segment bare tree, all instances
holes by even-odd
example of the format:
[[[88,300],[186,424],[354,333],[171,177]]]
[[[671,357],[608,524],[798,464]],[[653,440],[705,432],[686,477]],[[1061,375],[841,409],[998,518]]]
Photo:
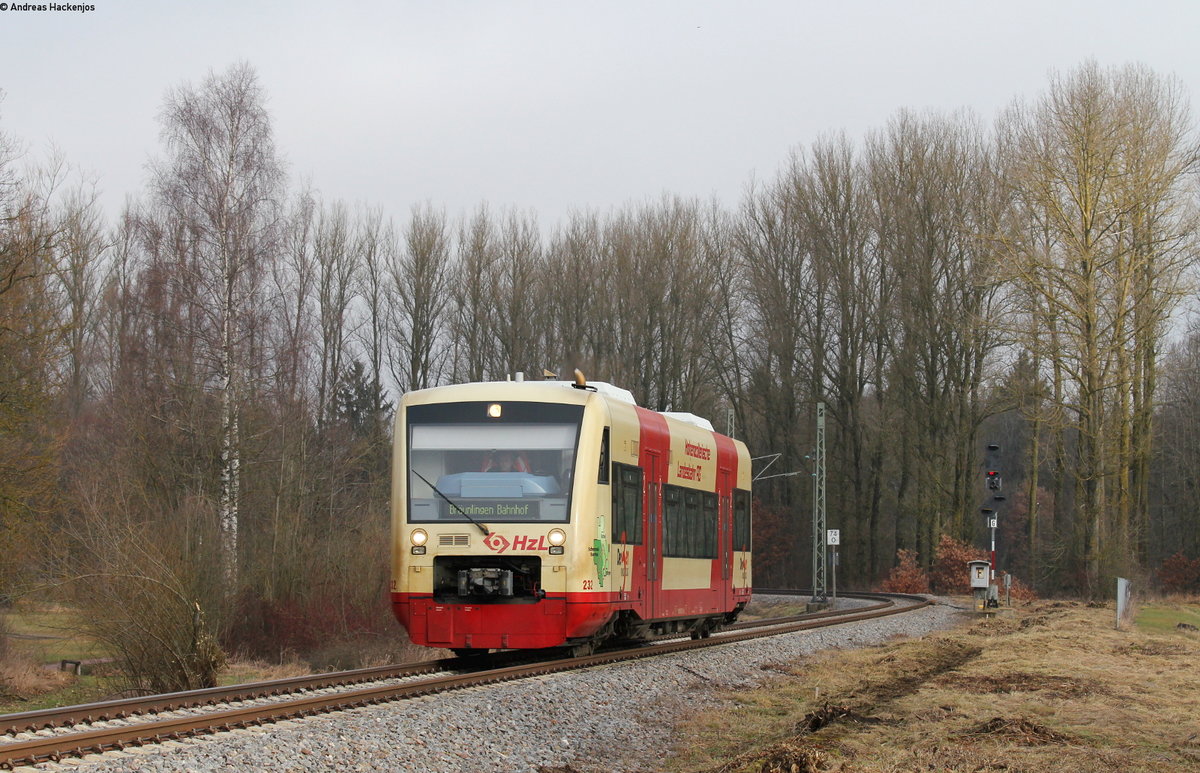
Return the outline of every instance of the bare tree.
[[[95,181],[82,181],[67,193],[60,209],[56,259],[56,273],[64,298],[64,323],[66,339],[68,404],[72,415],[77,417],[89,392],[88,376],[91,346],[95,336],[95,318],[98,304],[102,254],[106,248],[103,222],[99,207],[99,196]]]
[[[1139,539],[1132,528],[1146,523],[1146,489],[1157,354],[1167,315],[1180,296],[1179,274],[1192,258],[1195,224],[1193,176],[1199,156],[1178,84],[1160,80],[1141,67],[1104,71],[1092,61],[1066,76],[1055,76],[1047,93],[1030,109],[1015,108],[1006,119],[1006,146],[1012,150],[1009,174],[1016,195],[1033,218],[1024,234],[1010,243],[1010,269],[1052,325],[1029,326],[1027,344],[1054,364],[1057,414],[1078,440],[1074,467],[1075,529],[1070,542],[1090,593],[1099,592],[1105,573],[1129,571]]]
[[[577,367],[587,374],[595,375],[597,359],[594,343],[594,334],[607,323],[595,313],[604,284],[600,268],[602,264],[602,227],[599,215],[593,212],[574,212],[569,216],[567,224],[557,231],[547,247],[544,274],[541,283],[548,301],[546,326],[548,366],[561,374],[567,374]]]
[[[432,386],[440,379],[445,361],[445,344],[442,334],[448,297],[451,247],[445,214],[428,204],[414,207],[403,235],[403,248],[393,254],[389,269],[390,289],[394,302],[389,346],[393,378],[402,392]]]
[[[56,367],[61,343],[53,298],[53,247],[57,233],[48,198],[55,174],[32,180],[16,167],[19,156],[17,142],[0,132],[0,593],[9,593],[34,555],[34,539],[57,480],[57,452],[53,437],[55,426],[50,408],[57,393]]]
[[[497,239],[496,228],[486,204],[481,204],[472,217],[460,225],[457,243],[457,257],[454,268],[450,295],[453,303],[453,309],[450,329],[453,340],[453,378],[457,381],[479,381],[494,375],[490,365],[490,353],[494,347],[495,325],[492,306],[497,286],[496,270],[497,254]]]
[[[708,269],[713,291],[714,311],[714,333],[708,340],[707,356],[713,364],[713,381],[719,399],[724,402],[727,420],[722,428],[728,434],[743,438],[747,426],[749,405],[745,397],[749,384],[750,353],[754,334],[748,325],[749,311],[748,290],[742,279],[742,267],[735,244],[736,221],[733,215],[714,203],[707,213],[703,239],[703,262]]]
[[[388,315],[390,294],[388,269],[396,249],[395,233],[390,220],[386,221],[380,208],[368,208],[360,214],[356,229],[355,249],[361,265],[359,294],[365,306],[365,319],[360,337],[366,358],[371,394],[371,413],[377,420],[382,417],[384,406],[384,387],[383,380],[388,338]]]
[[[314,240],[314,255],[317,271],[315,288],[321,335],[319,340],[320,372],[317,388],[317,410],[318,424],[322,426],[331,414],[335,391],[339,384],[343,373],[343,361],[350,332],[348,328],[350,307],[355,295],[358,274],[349,214],[345,203],[338,201],[320,208],[318,215]]]
[[[274,296],[277,300],[277,329],[280,339],[276,345],[278,356],[276,386],[277,395],[288,404],[294,405],[304,398],[304,377],[309,352],[315,336],[315,315],[312,310],[312,298],[318,275],[313,245],[317,204],[310,189],[304,187],[296,196],[283,226],[281,258],[273,263]]]
[[[994,192],[991,155],[978,126],[968,118],[949,119],[902,114],[870,142],[874,195],[881,225],[878,245],[895,280],[894,299],[895,320],[889,378],[904,416],[903,436],[909,449],[902,468],[898,547],[915,546],[926,561],[930,559],[942,532],[963,540],[973,538],[978,486],[975,438],[987,408],[981,391],[989,355],[1001,342],[988,320],[998,314],[1000,282],[994,238],[1002,207]]]
[[[893,322],[892,294],[894,270],[875,248],[879,241],[872,227],[867,171],[847,139],[840,135],[821,140],[813,146],[792,188],[801,192],[796,201],[798,212],[805,222],[816,268],[815,278],[823,287],[817,301],[828,307],[828,313],[817,313],[825,323],[814,331],[811,347],[823,365],[818,370],[816,397],[828,403],[832,427],[833,484],[830,488],[829,509],[848,534],[849,544],[859,546],[860,559],[854,563],[864,580],[873,577],[876,560],[892,556],[891,543],[884,538],[882,524],[883,421],[886,417],[884,376],[888,357],[888,330]],[[879,543],[888,545],[888,550],[878,550]]]
[[[542,305],[539,298],[540,281],[543,277],[541,240],[536,215],[509,211],[500,221],[496,242],[496,278],[494,294],[491,300],[495,346],[489,369],[494,374],[512,374],[518,372],[538,372],[544,367]]]
[[[813,317],[815,274],[810,238],[797,199],[805,190],[797,184],[804,178],[802,157],[794,153],[774,181],[752,186],[743,199],[734,237],[746,294],[748,339],[745,347],[748,372],[745,399],[751,407],[749,427],[758,454],[780,454],[776,467],[785,473],[804,470],[812,448],[813,372],[820,357],[810,338],[814,323],[802,321]],[[811,513],[805,506],[807,489],[795,476],[766,481],[755,488],[757,495],[793,516],[782,521],[791,548],[784,555],[802,555],[811,547],[807,540],[808,522],[801,523],[800,512]],[[804,582],[798,570],[808,562],[794,561],[788,582]]]
[[[609,369],[615,382],[629,384],[640,402],[658,410],[691,410],[704,413],[711,405],[713,397],[712,379],[706,354],[709,336],[715,335],[716,306],[704,261],[702,222],[697,202],[665,195],[659,201],[620,211],[610,218],[605,228],[606,258],[599,270],[608,284],[606,306],[598,309],[599,318],[610,320]]]
[[[210,73],[198,87],[187,84],[169,91],[160,117],[165,157],[153,165],[155,197],[170,221],[183,227],[177,236],[187,242],[196,259],[195,291],[209,315],[216,353],[213,374],[221,401],[221,467],[218,511],[224,548],[224,575],[231,593],[238,578],[238,530],[242,459],[239,420],[244,386],[242,349],[248,334],[246,323],[253,289],[274,246],[283,169],[276,157],[272,129],[264,95],[252,68],[243,62],[220,74]]]

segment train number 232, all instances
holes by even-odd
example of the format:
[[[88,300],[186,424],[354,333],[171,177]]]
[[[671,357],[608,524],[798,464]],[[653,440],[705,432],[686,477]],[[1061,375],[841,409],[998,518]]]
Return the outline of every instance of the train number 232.
[[[582,582],[582,590],[593,590],[593,580],[589,579],[583,579]]]

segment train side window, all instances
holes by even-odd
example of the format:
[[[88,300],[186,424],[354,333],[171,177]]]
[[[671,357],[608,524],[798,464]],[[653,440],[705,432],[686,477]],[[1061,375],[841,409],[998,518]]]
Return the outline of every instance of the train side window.
[[[665,484],[663,488],[663,555],[673,557],[686,557],[686,544],[687,530],[682,492],[680,487]]]
[[[707,492],[702,495],[703,512],[702,525],[704,537],[704,552],[702,557],[711,558],[717,558],[717,549],[718,519],[717,514],[718,502],[716,494]]]
[[[734,551],[747,551],[751,549],[751,511],[750,502],[751,496],[749,491],[741,490],[735,490],[733,499],[734,537]]]
[[[599,464],[598,481],[599,484],[608,484],[610,481],[610,462],[609,450],[610,428],[606,426],[603,430],[601,443]]]
[[[642,468],[618,463],[614,463],[612,467],[615,481],[612,492],[613,512],[613,541],[625,544],[642,544],[642,521],[643,475]]]

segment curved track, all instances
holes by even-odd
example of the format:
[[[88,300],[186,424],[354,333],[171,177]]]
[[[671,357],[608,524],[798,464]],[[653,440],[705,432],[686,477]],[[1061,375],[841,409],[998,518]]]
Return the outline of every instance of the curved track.
[[[923,597],[898,594],[847,593],[842,596],[878,601],[873,605],[845,610],[834,610],[734,624],[704,639],[669,641],[603,652],[584,657],[505,665],[529,653],[501,653],[497,656],[446,659],[146,697],[0,716],[0,730],[11,735],[38,733],[35,737],[16,738],[10,743],[0,743],[0,768],[11,769],[15,766],[206,734],[480,685],[723,644],[890,615],[921,608],[932,603]],[[115,727],[76,729],[99,721],[138,718]],[[755,590],[765,595],[807,595],[801,591]],[[328,692],[329,688],[385,681],[389,683]],[[188,710],[186,715],[154,720],[155,714]],[[283,698],[278,696],[326,689],[323,694]],[[259,700],[255,705],[230,708],[229,702]]]

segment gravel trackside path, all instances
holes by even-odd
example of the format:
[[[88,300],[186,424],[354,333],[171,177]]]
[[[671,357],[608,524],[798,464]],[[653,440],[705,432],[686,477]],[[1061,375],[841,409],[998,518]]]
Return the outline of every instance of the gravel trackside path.
[[[176,772],[181,771],[413,771],[437,773],[535,773],[540,770],[566,768],[583,773],[615,771],[642,773],[659,770],[675,739],[674,727],[701,709],[717,704],[717,690],[754,685],[764,678],[763,666],[789,661],[825,648],[869,646],[900,636],[917,636],[960,623],[966,616],[948,604],[940,603],[914,612],[678,654],[517,681],[120,752],[36,766],[51,770]]]

